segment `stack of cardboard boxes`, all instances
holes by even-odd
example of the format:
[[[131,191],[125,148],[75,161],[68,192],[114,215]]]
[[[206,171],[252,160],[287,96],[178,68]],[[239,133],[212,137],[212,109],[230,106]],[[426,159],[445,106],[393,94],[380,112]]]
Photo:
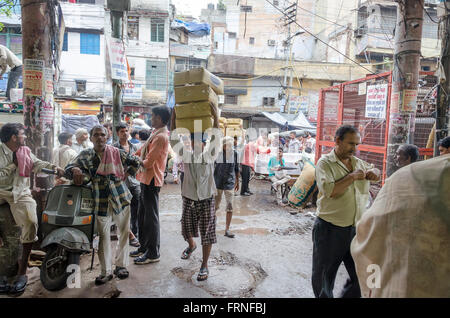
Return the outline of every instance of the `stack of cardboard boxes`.
[[[224,94],[224,86],[223,81],[203,68],[196,68],[189,71],[175,73],[174,80],[175,101],[176,103],[174,115],[172,122],[172,128],[187,128],[191,133],[196,132],[203,132],[209,128],[219,128],[218,103],[218,95]]]
[[[243,128],[243,120],[238,118],[230,118],[220,117],[219,120],[219,127],[221,130],[223,135],[226,136],[234,137],[235,136],[240,137],[244,136],[245,132]]]
[[[230,136],[232,137],[236,136],[239,137],[243,135],[243,120],[238,118],[229,118],[227,119],[226,128],[226,136]]]

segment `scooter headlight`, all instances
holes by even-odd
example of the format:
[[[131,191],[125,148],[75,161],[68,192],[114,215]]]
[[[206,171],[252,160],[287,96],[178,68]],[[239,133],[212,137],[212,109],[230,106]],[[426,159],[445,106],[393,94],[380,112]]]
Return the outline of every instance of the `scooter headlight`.
[[[82,223],[83,225],[90,224],[92,220],[92,216],[86,216],[88,217],[84,217],[82,220]]]

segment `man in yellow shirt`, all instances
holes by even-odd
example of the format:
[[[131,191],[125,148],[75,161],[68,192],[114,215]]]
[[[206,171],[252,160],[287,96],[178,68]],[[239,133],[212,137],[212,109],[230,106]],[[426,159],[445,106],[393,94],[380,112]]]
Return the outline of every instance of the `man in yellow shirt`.
[[[323,156],[318,162],[316,168],[316,180],[319,191],[317,206],[318,216],[313,227],[313,252],[312,285],[315,296],[319,298],[332,298],[335,278],[340,264],[344,263],[350,277],[347,282],[340,297],[360,297],[361,294],[353,260],[350,253],[350,245],[355,233],[355,225],[364,211],[368,200],[369,194],[370,181],[378,181],[380,177],[380,171],[362,160],[354,156],[357,146],[360,142],[360,135],[357,129],[351,126],[345,125],[336,130],[335,139],[336,146],[330,153]]]

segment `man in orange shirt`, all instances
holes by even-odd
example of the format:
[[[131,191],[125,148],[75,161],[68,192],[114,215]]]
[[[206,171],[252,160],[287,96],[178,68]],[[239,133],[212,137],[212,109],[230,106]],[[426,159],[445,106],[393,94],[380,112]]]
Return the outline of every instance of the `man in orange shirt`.
[[[140,156],[143,161],[143,166],[139,171],[136,178],[140,182],[141,192],[138,215],[138,234],[141,245],[138,250],[130,253],[130,257],[136,257],[134,263],[139,265],[158,262],[160,258],[160,235],[159,212],[159,192],[164,182],[164,173],[167,161],[169,140],[166,126],[170,118],[170,110],[164,106],[152,108],[152,115],[151,122],[154,129],[152,134],[143,145],[134,155]]]

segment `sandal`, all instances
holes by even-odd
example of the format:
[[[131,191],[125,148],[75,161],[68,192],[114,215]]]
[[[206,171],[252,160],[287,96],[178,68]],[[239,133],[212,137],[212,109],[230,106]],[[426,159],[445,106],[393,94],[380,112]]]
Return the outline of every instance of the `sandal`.
[[[209,273],[209,272],[208,268],[201,268],[197,277],[198,282],[199,281],[203,281],[207,280]]]
[[[26,288],[26,287],[28,280],[27,276],[26,275],[22,275],[17,277],[12,286],[11,285],[8,294],[10,296],[19,296],[23,294]]]
[[[227,230],[226,229],[224,236],[231,238],[234,238],[235,236],[231,231]]]
[[[111,274],[107,275],[99,275],[95,280],[95,284],[98,285],[102,285],[104,284],[113,278],[113,275]]]
[[[182,254],[181,259],[189,259],[189,258],[194,251],[196,250],[197,246],[193,246],[195,247],[192,249],[189,248],[191,247],[188,247],[184,250]]]
[[[125,279],[129,277],[129,273],[127,269],[124,267],[117,267],[117,265],[114,271],[114,274],[120,279]]]

